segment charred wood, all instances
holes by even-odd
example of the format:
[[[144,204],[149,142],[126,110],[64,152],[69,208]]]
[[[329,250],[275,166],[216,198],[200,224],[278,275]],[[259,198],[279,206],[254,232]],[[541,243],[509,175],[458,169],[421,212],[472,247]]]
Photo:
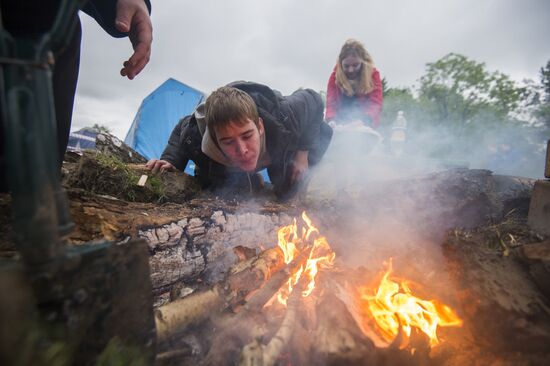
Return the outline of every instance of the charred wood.
[[[261,313],[263,307],[278,291],[281,287],[288,279],[291,273],[296,272],[308,256],[300,255],[292,262],[284,267],[272,276],[269,279],[260,289],[251,295],[250,299],[240,308],[238,313],[232,316],[221,318],[216,322],[221,330],[219,334],[213,339],[211,346],[204,363],[206,365],[217,365],[222,364],[228,360],[232,360],[230,364],[237,364],[244,346],[251,343],[257,337],[261,337],[267,332],[265,315]],[[251,352],[249,358],[254,358],[257,351],[253,343],[248,352]]]
[[[241,355],[240,366],[273,366],[280,356],[284,348],[287,347],[293,333],[297,315],[298,307],[300,300],[304,281],[303,280],[294,287],[287,301],[287,306],[285,314],[279,329],[271,339],[268,344],[264,346],[259,343],[257,338],[251,343],[245,346]]]
[[[280,269],[283,263],[282,252],[277,247],[263,252],[256,258],[240,263],[233,267],[231,273],[227,279],[208,290],[198,292],[160,307],[154,312],[157,326],[157,336],[160,342],[164,341],[177,332],[181,332],[191,325],[202,322],[208,317],[219,313],[226,309],[235,307],[246,299],[248,295],[262,286],[270,275]]]
[[[342,191],[333,200],[318,202],[312,197],[311,205],[320,210],[329,211],[331,217],[349,219],[351,215],[360,217],[365,221],[372,221],[378,217],[391,217],[409,223],[422,231],[444,230],[455,227],[465,227],[470,228],[501,220],[509,215],[526,217],[532,190],[535,180],[525,178],[493,175],[489,170],[463,169],[455,169],[412,178],[387,181],[374,181],[363,185],[355,192]],[[335,222],[337,225],[346,223]]]
[[[364,336],[344,303],[334,295],[326,294],[317,306],[316,312],[320,315],[313,336],[314,340],[313,343],[314,347],[311,351],[313,355],[313,359],[320,363],[335,364],[379,364],[376,359],[375,345],[368,338]]]

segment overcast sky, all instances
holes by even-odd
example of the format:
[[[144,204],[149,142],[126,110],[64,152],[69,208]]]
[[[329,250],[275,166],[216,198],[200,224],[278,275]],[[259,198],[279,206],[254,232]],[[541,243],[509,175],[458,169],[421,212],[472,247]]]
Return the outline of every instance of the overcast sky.
[[[301,86],[323,91],[342,44],[347,38],[355,38],[363,42],[373,57],[376,65],[391,87],[413,86],[424,72],[426,63],[435,61],[451,52],[460,53],[478,62],[485,62],[490,71],[498,70],[519,81],[525,78],[538,79],[538,71],[550,58],[550,0],[379,0],[371,1],[348,0],[153,0],[152,20],[154,31],[152,58],[145,70],[131,82],[118,75],[122,63],[132,53],[128,39],[111,39],[88,15],[82,14],[83,34],[81,68],[74,113],[72,131],[96,123],[109,127],[117,137],[124,138],[142,100],[170,76],[207,93],[233,80],[247,80],[261,82],[288,94]]]

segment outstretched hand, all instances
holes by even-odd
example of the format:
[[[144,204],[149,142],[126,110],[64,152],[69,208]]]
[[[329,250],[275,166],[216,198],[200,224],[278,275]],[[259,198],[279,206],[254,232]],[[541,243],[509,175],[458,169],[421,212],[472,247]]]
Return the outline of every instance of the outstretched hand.
[[[297,151],[291,167],[290,175],[290,182],[293,184],[297,182],[302,180],[307,172],[309,167],[308,162],[308,151]]]
[[[156,174],[159,170],[162,174],[162,172],[167,171],[171,171],[175,170],[175,168],[170,162],[163,160],[152,159],[147,162],[145,166],[147,169],[151,170],[153,174]]]
[[[116,28],[120,31],[128,34],[134,50],[134,52],[128,60],[124,62],[120,74],[131,80],[140,73],[149,61],[151,53],[152,35],[152,25],[146,4],[143,0],[117,0],[117,13],[115,23]]]

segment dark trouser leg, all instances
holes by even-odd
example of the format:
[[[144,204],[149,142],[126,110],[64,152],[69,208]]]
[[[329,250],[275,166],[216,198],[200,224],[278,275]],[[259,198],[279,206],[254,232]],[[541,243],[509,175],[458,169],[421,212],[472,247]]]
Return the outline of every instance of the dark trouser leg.
[[[81,31],[80,21],[79,20],[72,38],[67,48],[56,56],[56,63],[52,75],[52,81],[54,97],[57,131],[57,149],[59,157],[59,166],[61,166],[68,141],[77,82],[79,70]],[[7,192],[7,168],[6,155],[5,151],[3,126],[0,125],[0,192]]]
[[[72,115],[79,70],[81,35],[81,26],[79,20],[72,38],[67,48],[57,56],[52,78],[57,126],[57,139],[60,167],[62,162],[68,142],[71,124]]]

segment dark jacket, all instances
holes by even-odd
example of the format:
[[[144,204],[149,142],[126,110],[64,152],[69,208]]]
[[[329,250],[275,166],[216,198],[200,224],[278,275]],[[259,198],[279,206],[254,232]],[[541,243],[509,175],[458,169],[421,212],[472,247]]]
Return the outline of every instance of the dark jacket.
[[[51,29],[60,6],[62,0],[2,0],[0,3],[3,19],[3,27],[9,31],[13,36],[32,36],[43,33]],[[128,35],[117,30],[115,26],[116,8],[117,0],[89,0],[83,6],[82,11],[94,18],[103,29],[113,37],[123,37]],[[151,8],[150,0],[144,0],[144,1],[150,12]]]
[[[94,18],[99,25],[110,35],[118,38],[127,36],[129,34],[118,31],[115,26],[116,6],[117,1],[113,0],[90,0],[85,3],[82,11]],[[150,0],[144,0],[145,4],[151,14],[151,7]]]
[[[321,97],[311,89],[299,90],[289,96],[284,96],[268,87],[257,83],[247,82],[236,82],[228,85],[244,91],[252,97],[258,109],[259,116],[263,119],[266,139],[266,146],[271,162],[267,169],[276,194],[281,200],[294,195],[297,187],[291,186],[289,170],[296,152],[301,149],[309,151],[308,158],[310,167],[317,164],[324,154],[330,142],[332,135],[332,130],[323,120],[323,103]],[[183,170],[189,160],[194,160],[196,167],[196,175],[204,187],[216,188],[237,182],[248,181],[245,173],[232,173],[224,166],[212,160],[201,151],[202,137],[195,117],[191,115],[182,119],[174,129],[161,158],[171,163],[178,169]]]

